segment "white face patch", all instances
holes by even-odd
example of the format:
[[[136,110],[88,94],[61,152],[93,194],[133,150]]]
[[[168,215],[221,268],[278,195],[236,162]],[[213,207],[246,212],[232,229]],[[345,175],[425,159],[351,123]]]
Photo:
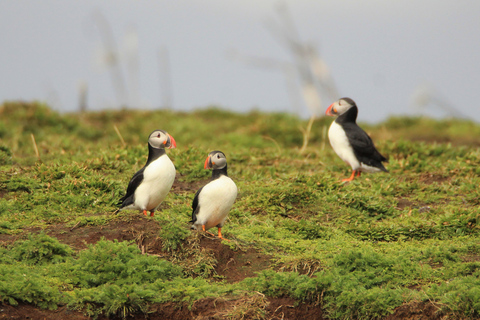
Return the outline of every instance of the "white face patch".
[[[227,163],[227,162],[226,158],[224,154],[220,152],[218,152],[212,156],[211,159],[212,165],[214,169],[221,169],[225,167]]]
[[[334,107],[336,109],[336,113],[340,115],[344,113],[352,107],[353,106],[346,101],[347,100],[339,99],[341,100],[337,101]]]
[[[148,141],[151,146],[158,149],[159,148],[164,148],[165,143],[168,139],[168,134],[165,132],[161,130],[157,130],[153,132],[152,132],[150,136]]]

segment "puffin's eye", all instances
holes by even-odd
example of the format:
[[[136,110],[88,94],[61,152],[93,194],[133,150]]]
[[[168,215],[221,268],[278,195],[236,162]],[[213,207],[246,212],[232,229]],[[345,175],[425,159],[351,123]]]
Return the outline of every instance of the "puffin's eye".
[[[217,159],[220,159],[220,155],[218,153],[217,155]]]
[[[160,136],[160,132],[157,136],[157,138],[160,138],[161,134]]]

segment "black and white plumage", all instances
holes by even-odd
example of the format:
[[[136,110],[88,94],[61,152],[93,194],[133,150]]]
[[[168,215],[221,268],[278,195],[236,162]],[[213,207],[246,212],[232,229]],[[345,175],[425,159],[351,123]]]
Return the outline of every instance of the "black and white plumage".
[[[332,123],[328,132],[328,136],[332,147],[338,156],[352,168],[352,175],[342,181],[350,181],[354,179],[355,175],[360,176],[360,172],[377,172],[381,171],[388,172],[382,163],[388,160],[381,155],[375,147],[372,140],[365,131],[356,124],[358,109],[355,102],[349,98],[342,98],[330,105],[326,111],[326,115],[333,116],[339,116]]]
[[[150,135],[148,141],[148,158],[144,167],[134,174],[128,185],[126,194],[119,200],[120,210],[127,209],[134,209],[142,211],[146,215],[149,210],[152,217],[156,209],[162,202],[170,190],[174,181],[176,172],[174,165],[165,152],[165,148],[176,148],[176,143],[173,137],[163,130],[155,130]]]
[[[225,154],[220,151],[212,151],[208,156],[205,162],[204,169],[213,169],[211,181],[198,190],[195,195],[192,205],[192,220],[189,222],[193,223],[192,228],[205,231],[213,227],[218,227],[218,237],[222,239],[221,229],[237,196],[237,189],[236,185],[233,181],[227,174],[227,162]]]

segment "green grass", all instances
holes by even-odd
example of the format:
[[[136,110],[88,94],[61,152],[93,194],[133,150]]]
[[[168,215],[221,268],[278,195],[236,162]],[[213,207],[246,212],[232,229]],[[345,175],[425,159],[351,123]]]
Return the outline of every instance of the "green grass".
[[[0,235],[20,238],[14,243],[0,247],[0,301],[14,305],[24,302],[51,309],[64,305],[93,316],[101,314],[125,316],[135,312],[147,312],[149,304],[173,301],[192,303],[202,298],[255,296],[259,292],[267,296],[289,296],[300,302],[322,305],[325,315],[333,319],[368,319],[385,317],[400,305],[416,301],[433,301],[446,314],[459,318],[480,317],[480,165],[480,126],[471,122],[452,120],[437,121],[421,118],[392,118],[378,125],[364,127],[371,135],[380,151],[389,158],[388,174],[366,174],[346,185],[338,182],[349,175],[349,169],[333,152],[322,133],[332,119],[316,120],[310,144],[304,154],[299,154],[305,122],[290,115],[257,113],[239,114],[213,109],[184,113],[169,111],[110,111],[80,114],[59,114],[40,103],[7,102],[0,109]],[[234,283],[220,281],[213,270],[218,261],[198,247],[198,238],[188,227],[194,190],[171,192],[154,218],[162,227],[159,237],[166,253],[163,258],[141,254],[134,243],[102,240],[78,252],[41,232],[28,235],[33,230],[50,230],[61,224],[72,227],[78,223],[102,226],[138,213],[111,215],[132,174],[143,166],[146,159],[146,136],[156,128],[167,130],[177,140],[177,149],[167,150],[176,167],[179,181],[185,185],[201,185],[211,174],[202,168],[206,155],[213,150],[222,150],[227,155],[230,175],[239,187],[239,196],[222,231],[233,242],[224,244],[238,250],[253,247],[273,257],[271,266],[253,277]],[[118,128],[127,144],[124,148],[113,126]],[[38,147],[40,159],[36,157],[32,134]]]

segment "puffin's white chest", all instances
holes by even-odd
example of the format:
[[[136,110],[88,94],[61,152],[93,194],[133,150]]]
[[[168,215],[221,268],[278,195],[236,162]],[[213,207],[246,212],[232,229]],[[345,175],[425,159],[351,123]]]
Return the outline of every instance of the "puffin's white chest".
[[[232,179],[226,176],[221,176],[221,177],[211,182],[204,186],[199,196],[199,211],[197,214],[197,219],[195,223],[198,226],[205,225],[206,229],[219,225],[222,226],[237,196],[237,188]]]
[[[159,206],[160,204],[165,198],[172,186],[175,178],[175,167],[169,157],[165,154],[149,164],[145,169],[143,173],[144,177],[143,180],[135,192],[135,206],[141,210],[152,210]]]
[[[332,147],[335,152],[338,156],[355,170],[359,168],[360,164],[354,153],[353,149],[349,142],[345,132],[343,128],[338,124],[334,120],[329,129],[328,134],[329,140]]]

